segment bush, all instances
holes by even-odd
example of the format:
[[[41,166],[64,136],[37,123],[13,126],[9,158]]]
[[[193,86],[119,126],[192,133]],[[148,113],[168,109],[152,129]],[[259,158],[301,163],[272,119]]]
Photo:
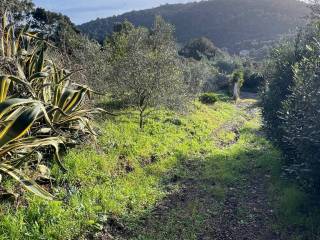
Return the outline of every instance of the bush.
[[[254,92],[258,92],[260,87],[261,87],[264,80],[263,74],[255,72],[244,76],[245,79],[243,87],[246,91]]]
[[[264,88],[262,96],[263,116],[265,129],[267,133],[269,138],[278,144],[281,144],[281,140],[283,135],[282,127],[283,121],[278,114],[282,106],[282,102],[285,101],[290,93],[290,87],[292,84],[293,77],[293,73],[292,68],[296,61],[295,51],[292,43],[284,43],[276,49],[274,49],[271,55],[271,60],[265,72],[266,84]]]
[[[212,74],[212,76],[204,83],[203,90],[206,92],[210,92],[220,90],[228,90],[229,86],[229,76],[223,73],[215,72],[217,73]]]
[[[98,107],[109,111],[122,110],[128,108],[130,105],[130,101],[124,97],[123,99],[113,98],[104,98],[99,101],[100,102],[96,104],[97,106]]]
[[[216,94],[212,93],[205,93],[201,95],[199,99],[201,103],[206,104],[213,104],[217,102],[218,100],[218,98]]]
[[[200,37],[202,38],[197,38],[190,41],[184,48],[179,51],[179,54],[187,58],[193,58],[198,61],[205,57],[211,60],[215,58],[217,55],[221,54],[219,48],[215,47],[211,40],[205,37]]]
[[[319,74],[320,70],[319,59],[320,48],[317,39],[320,39],[320,23],[314,23],[298,35],[294,44],[288,44],[284,47],[275,50],[273,54],[273,59],[269,67],[270,71],[267,78],[267,83],[263,97],[263,115],[267,132],[270,138],[275,141],[282,150],[286,158],[286,172],[289,176],[294,177],[307,189],[313,193],[320,194],[320,177],[319,173],[320,169],[320,122],[319,124],[320,114],[319,110],[320,102],[320,79]]]

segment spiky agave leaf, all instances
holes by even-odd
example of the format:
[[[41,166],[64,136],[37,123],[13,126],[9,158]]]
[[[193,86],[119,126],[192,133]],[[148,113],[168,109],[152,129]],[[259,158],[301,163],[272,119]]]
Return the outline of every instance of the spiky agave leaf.
[[[9,114],[15,109],[19,107],[25,106],[29,106],[31,105],[39,107],[41,109],[40,113],[35,120],[39,120],[39,119],[43,118],[53,131],[53,132],[57,133],[57,131],[52,124],[52,123],[49,116],[45,106],[39,101],[38,100],[26,99],[16,98],[12,98],[0,103],[0,124],[3,123],[8,123],[8,125],[10,121],[9,121],[8,117],[2,118],[6,115]]]
[[[11,80],[15,82],[23,85],[29,90],[30,94],[34,97],[36,96],[35,92],[30,83],[21,78],[20,78],[16,76],[10,75],[6,76]]]
[[[1,25],[2,33],[0,38],[0,42],[1,46],[0,45],[1,51],[1,55],[4,56],[5,56],[5,34],[4,30],[7,24],[7,13],[5,12],[2,17],[1,21]]]
[[[35,137],[31,137],[29,138],[25,138],[23,139],[9,144],[0,149],[0,156],[2,156],[12,151],[27,150],[30,152],[30,150],[33,151],[33,149],[38,148],[50,146],[54,148],[54,159],[62,170],[66,172],[66,170],[62,163],[59,151],[59,145],[64,145],[64,139],[61,137],[51,137],[41,138]],[[8,162],[16,162],[16,160],[12,160]]]
[[[8,93],[9,88],[11,83],[11,79],[7,76],[0,76],[0,103],[6,100]]]
[[[26,25],[22,28],[21,28],[19,32],[17,38],[16,36],[15,44],[14,55],[16,55],[20,53],[23,49],[24,46],[22,45],[23,43],[23,39],[26,32],[27,34],[27,30],[28,31],[30,26],[28,25]]]
[[[31,99],[13,98],[9,99],[8,99],[5,101],[0,103],[0,121],[4,121],[3,116],[4,116],[12,111],[16,108],[21,106],[25,106],[27,105],[39,103],[39,101]]]
[[[38,103],[33,103],[30,107],[22,106],[19,107],[5,117],[6,125],[0,132],[0,156],[4,156],[10,152],[14,151],[16,152],[23,150],[30,153],[36,148],[47,146],[52,146],[55,150],[55,158],[60,167],[65,171],[60,159],[59,152],[59,145],[63,144],[63,140],[57,137],[47,138],[35,138],[37,137],[20,139],[23,136],[28,132],[43,110],[43,107]],[[9,175],[21,183],[25,188],[39,196],[48,199],[52,199],[52,196],[22,174],[15,168],[6,162],[0,164],[0,170]],[[24,158],[13,160],[8,161],[20,165]],[[17,102],[21,104],[24,101],[11,101],[12,104]],[[6,108],[9,109],[8,104],[3,104]]]
[[[51,82],[51,79],[49,78],[45,78],[43,79],[42,94],[42,98],[45,103],[50,103],[50,102],[52,99]]]
[[[2,171],[4,173],[9,175],[19,182],[20,182],[22,186],[36,195],[45,199],[49,200],[53,200],[53,196],[49,193],[43,189],[37,184],[26,176],[21,173],[18,169],[14,167],[4,163],[1,163],[0,166],[0,171]]]
[[[12,47],[14,40],[14,29],[13,24],[9,24],[3,29],[5,36],[5,56],[9,58],[13,57],[12,56]]]
[[[39,79],[47,78],[49,75],[47,72],[37,72],[33,74],[27,79],[29,83],[30,81],[31,83],[36,80]]]
[[[63,112],[67,114],[72,112],[76,110],[77,108],[82,102],[86,94],[88,94],[89,90],[88,89],[84,87],[78,90],[74,90],[70,89],[67,87],[65,87],[58,102],[58,106]],[[53,118],[53,122],[57,122],[61,119],[62,115],[58,112],[56,112]]]
[[[43,110],[40,104],[34,104],[33,106],[27,107],[20,107],[10,115],[9,114],[8,118],[5,120],[10,122],[5,126],[5,128],[0,131],[0,147],[23,136],[29,131],[33,124],[37,119],[40,114]]]

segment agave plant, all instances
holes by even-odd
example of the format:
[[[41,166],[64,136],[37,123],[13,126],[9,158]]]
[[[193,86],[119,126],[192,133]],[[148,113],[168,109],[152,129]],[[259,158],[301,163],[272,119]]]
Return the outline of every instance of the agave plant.
[[[71,78],[76,71],[72,72],[63,69],[59,69],[53,61],[46,58],[46,50],[52,45],[38,37],[37,33],[30,32],[28,26],[22,27],[18,32],[14,28],[14,24],[9,24],[6,14],[2,19],[0,35],[0,56],[6,59],[14,59],[15,69],[12,73],[0,76],[0,172],[9,175],[22,184],[23,187],[37,195],[47,199],[53,199],[52,195],[43,189],[23,173],[25,168],[39,163],[33,159],[34,153],[50,148],[54,150],[53,158],[64,171],[59,152],[59,146],[70,143],[70,139],[75,139],[80,133],[87,134],[95,134],[90,124],[92,114],[97,113],[101,110],[86,107],[85,100],[91,97],[91,93],[95,93],[89,87],[72,83]],[[23,89],[21,92],[16,89]]]
[[[52,81],[54,84],[53,90],[49,90],[45,93],[53,92],[51,102],[55,110],[53,115],[52,113],[52,121],[54,125],[63,126],[67,125],[69,129],[78,130],[85,129],[91,133],[91,134],[95,135],[90,123],[91,118],[92,114],[98,113],[105,110],[96,108],[94,109],[90,108],[86,108],[84,103],[86,98],[90,99],[92,93],[97,94],[101,94],[94,91],[87,86],[83,85],[76,84],[72,84],[68,79],[76,72],[69,72],[65,70],[58,70],[54,64],[53,66],[54,72]]]
[[[52,146],[55,150],[55,157],[61,166],[59,154],[59,144],[63,144],[62,138],[56,137],[39,138],[30,136],[30,133],[35,122],[42,118],[46,118],[46,121],[50,121],[44,107],[40,102],[35,100],[15,99],[10,99],[0,103],[0,121],[1,125],[0,136],[0,171],[1,171],[11,176],[18,181],[27,189],[38,195],[47,199],[51,199],[50,194],[41,189],[37,184],[29,179],[17,169],[28,159],[29,154],[33,153],[34,149],[47,146]]]

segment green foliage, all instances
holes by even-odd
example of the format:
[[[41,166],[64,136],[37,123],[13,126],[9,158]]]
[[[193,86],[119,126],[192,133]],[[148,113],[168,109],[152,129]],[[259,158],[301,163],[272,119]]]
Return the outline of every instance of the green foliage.
[[[212,60],[219,54],[221,54],[219,49],[214,46],[214,45],[208,38],[202,37],[203,38],[199,38],[191,40],[187,45],[182,48],[179,52],[180,55],[187,58],[192,58],[199,61],[200,60],[204,57],[209,58],[207,59]]]
[[[201,95],[199,99],[203,104],[213,104],[217,102],[218,100],[218,98],[216,94],[212,93],[205,93]]]
[[[245,71],[243,88],[248,91],[254,92],[258,92],[263,85],[264,81],[264,75],[258,72],[251,72]]]
[[[293,83],[293,65],[298,61],[299,57],[296,56],[293,44],[289,42],[284,43],[273,51],[271,56],[271,60],[267,68],[265,76],[266,78],[266,86],[265,86],[262,100],[263,108],[263,115],[265,123],[265,128],[270,138],[279,143],[280,143],[283,135],[282,125],[283,121],[278,114],[281,109],[283,100],[284,102],[290,93],[290,88]]]
[[[229,85],[229,76],[232,72],[243,68],[243,60],[240,58],[235,56],[231,56],[226,52],[217,49],[218,54],[216,55],[214,59],[209,59],[204,56],[198,61],[192,58],[182,58],[184,73],[185,83],[186,81],[189,90],[187,91],[195,95],[202,92],[209,92],[223,90],[227,90]]]
[[[265,64],[260,62],[249,60],[251,59],[245,59],[243,62],[244,82],[243,87],[246,91],[253,92],[259,92],[263,86],[264,80],[263,72],[265,69]]]
[[[233,72],[232,76],[231,81],[233,84],[238,83],[239,83],[239,87],[243,87],[242,86],[244,82],[244,74],[242,70],[238,70],[238,71]]]
[[[228,56],[224,58],[217,59],[217,61],[215,61],[214,65],[219,71],[219,72],[227,74],[231,74],[237,69],[241,67],[242,67],[241,61],[238,60],[240,59],[232,59],[232,57]]]
[[[67,28],[71,28],[72,30],[77,31],[76,27],[75,26],[68,17],[61,14],[56,13],[48,11],[42,8],[37,8],[32,11],[32,15],[31,26],[33,29],[37,29],[39,31],[48,35],[51,39],[54,42],[58,45],[61,45],[64,40],[63,34],[66,32]]]
[[[264,97],[263,104],[264,108],[263,113],[269,135],[277,142],[283,151],[287,158],[286,166],[286,172],[289,176],[297,178],[302,185],[310,191],[314,193],[319,193],[319,173],[320,165],[318,160],[320,155],[318,142],[320,138],[318,121],[319,115],[318,111],[319,101],[319,80],[318,82],[319,61],[318,57],[319,49],[317,40],[320,34],[319,22],[311,24],[297,36],[294,46],[280,49],[275,51],[276,57],[271,66],[274,70],[270,76]]]
[[[173,27],[160,17],[156,17],[153,28],[149,29],[140,27],[136,28],[132,27],[122,27],[120,32],[116,32],[106,40],[106,48],[109,53],[108,63],[110,63],[111,69],[110,77],[108,81],[109,90],[116,98],[121,99],[129,100],[129,104],[139,110],[140,120],[140,127],[143,128],[145,118],[149,115],[149,110],[153,111],[162,107],[174,108],[183,107],[187,101],[186,85],[183,78],[181,64],[180,60],[178,56],[173,35]]]
[[[184,81],[187,86],[188,90],[187,90],[190,94],[195,96],[203,91],[209,78],[215,73],[215,69],[210,66],[209,62],[204,60],[200,61],[198,61],[191,59],[181,59],[182,63],[184,77]]]
[[[263,114],[268,135],[277,143],[283,152],[286,158],[284,165],[284,173],[287,178],[296,180],[311,196],[318,198],[319,194],[319,186],[320,180],[319,175],[320,165],[318,160],[320,155],[319,148],[319,143],[320,137],[319,132],[320,126],[318,122],[319,114],[318,109],[320,104],[319,99],[319,48],[318,41],[320,34],[319,22],[312,22],[297,35],[294,44],[288,44],[274,51],[273,55],[273,59],[270,64],[267,80],[267,85],[263,97]],[[309,203],[308,210],[319,207],[318,203]]]

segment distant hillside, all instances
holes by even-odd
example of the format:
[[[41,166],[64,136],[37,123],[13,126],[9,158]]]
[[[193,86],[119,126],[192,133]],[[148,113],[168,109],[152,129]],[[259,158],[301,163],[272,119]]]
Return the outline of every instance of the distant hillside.
[[[304,23],[304,18],[308,13],[308,9],[305,3],[294,0],[211,0],[185,4],[168,4],[152,9],[138,11],[134,11],[118,16],[96,20],[83,24],[78,28],[97,40],[102,41],[106,35],[111,33],[113,28],[114,23],[121,22],[126,19],[137,25],[150,27],[154,19],[154,15],[160,15],[173,24],[176,28],[176,36],[179,42],[184,43],[193,38],[204,36],[212,40],[219,48],[226,48],[231,52],[238,52],[241,50],[259,47],[268,42],[279,38],[279,35],[287,33]]]

